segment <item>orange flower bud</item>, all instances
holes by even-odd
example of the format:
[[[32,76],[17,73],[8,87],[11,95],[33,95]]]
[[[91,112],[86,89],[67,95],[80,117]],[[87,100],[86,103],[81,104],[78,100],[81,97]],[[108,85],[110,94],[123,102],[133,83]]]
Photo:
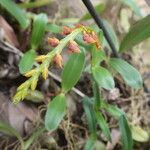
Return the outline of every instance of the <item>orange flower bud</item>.
[[[96,41],[91,34],[88,33],[84,31],[83,34],[83,40],[88,43],[91,44],[96,43]]]
[[[48,44],[53,47],[55,47],[59,44],[59,40],[57,38],[53,37],[54,38],[48,38]]]
[[[56,54],[54,58],[54,61],[58,67],[62,68],[62,56],[60,54]]]
[[[72,40],[72,41],[69,42],[68,47],[68,51],[72,53],[80,53],[81,52],[79,47],[77,43],[76,42]]]
[[[82,24],[77,24],[76,23],[75,28],[79,28],[85,26]]]
[[[67,35],[71,33],[73,29],[69,28],[71,27],[64,26],[63,28],[62,35]]]
[[[84,31],[83,34],[83,40],[88,43],[91,44],[96,44],[96,46],[99,50],[101,47],[101,46],[99,42],[99,40],[97,34],[93,31],[91,34]]]

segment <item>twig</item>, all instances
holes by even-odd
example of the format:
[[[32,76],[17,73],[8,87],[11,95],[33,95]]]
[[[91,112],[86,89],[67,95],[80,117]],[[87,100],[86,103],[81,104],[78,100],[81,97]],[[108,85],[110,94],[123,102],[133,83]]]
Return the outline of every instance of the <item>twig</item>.
[[[108,42],[109,45],[112,50],[113,53],[115,57],[119,57],[119,56],[116,49],[114,44],[110,36],[109,35],[109,34],[106,28],[105,27],[103,22],[101,18],[97,13],[94,8],[90,0],[82,0],[85,5],[87,8],[89,12],[93,18],[100,29],[102,29],[103,32],[105,37]]]

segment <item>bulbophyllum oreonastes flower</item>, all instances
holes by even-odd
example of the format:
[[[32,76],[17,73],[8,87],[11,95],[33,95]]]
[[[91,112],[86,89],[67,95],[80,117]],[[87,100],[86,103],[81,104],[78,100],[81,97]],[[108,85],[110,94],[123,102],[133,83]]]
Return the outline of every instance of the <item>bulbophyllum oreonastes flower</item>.
[[[65,26],[64,26],[62,31],[62,35],[66,35],[70,34],[73,30],[72,28]]]
[[[57,38],[53,37],[54,38],[48,38],[48,40],[47,40],[49,45],[53,47],[56,47],[59,43],[60,42]]]
[[[75,41],[71,40],[68,45],[68,52],[73,53],[80,53],[81,52],[79,47],[77,43]]]
[[[97,48],[97,49],[101,49],[101,44],[100,46],[99,40],[97,34],[93,31],[91,32],[83,31],[83,39],[86,43],[91,44],[95,44]]]

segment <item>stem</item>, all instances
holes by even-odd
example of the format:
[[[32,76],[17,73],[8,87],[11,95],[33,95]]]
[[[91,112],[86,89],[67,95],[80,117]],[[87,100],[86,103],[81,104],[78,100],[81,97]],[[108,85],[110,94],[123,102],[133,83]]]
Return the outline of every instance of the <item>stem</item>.
[[[100,29],[102,29],[105,37],[108,42],[109,46],[110,46],[115,57],[119,57],[119,56],[116,49],[114,44],[110,36],[109,35],[108,31],[107,30],[104,25],[103,21],[102,20],[95,10],[90,0],[82,0],[85,5],[87,8],[89,12],[93,18]]]
[[[18,4],[21,8],[26,8],[26,9],[30,8],[34,8],[39,7],[46,5],[50,3],[52,3],[52,1],[50,0],[38,0],[40,1],[26,3]]]
[[[44,131],[46,131],[45,127],[40,127],[42,128],[37,128],[37,129],[31,136],[28,140],[24,142],[24,150],[27,150],[34,141],[42,134],[43,134]]]

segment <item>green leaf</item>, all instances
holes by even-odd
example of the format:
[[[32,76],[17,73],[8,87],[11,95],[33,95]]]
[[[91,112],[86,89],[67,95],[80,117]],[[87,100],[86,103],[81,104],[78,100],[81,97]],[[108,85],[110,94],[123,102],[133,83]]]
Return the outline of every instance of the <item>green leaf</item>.
[[[85,60],[85,56],[83,52],[82,52],[78,54],[72,54],[69,59],[67,63],[64,68],[62,75],[62,89],[65,93],[67,92],[76,84],[80,77],[83,69]]]
[[[92,66],[94,67],[95,66],[99,66],[99,65],[106,57],[105,52],[101,50],[97,50],[96,46],[94,45],[92,49]]]
[[[113,43],[114,44],[117,51],[119,50],[119,44],[117,36],[115,32],[115,31],[111,25],[108,21],[103,19],[104,26],[105,26],[108,32],[108,33],[110,36]],[[110,47],[107,42],[106,38],[105,37],[105,41],[106,45],[105,43],[106,47],[110,48]]]
[[[20,134],[18,133],[19,132],[7,124],[3,122],[0,121],[0,132],[1,132],[10,136],[14,136],[17,137],[20,142],[22,146],[22,149],[24,147],[24,143],[22,138]]]
[[[82,102],[83,102],[83,106],[86,116],[89,128],[91,134],[94,134],[92,135],[96,134],[96,120],[94,111],[93,106],[92,100],[88,97],[85,97]]]
[[[125,115],[125,112],[124,114],[123,110],[120,109],[116,106],[111,105],[106,102],[107,101],[101,100],[102,108],[106,109],[107,113],[108,112],[114,117],[118,119],[119,119],[121,115]]]
[[[102,13],[105,9],[105,4],[101,3],[99,4],[94,7],[95,9],[98,14]],[[88,20],[92,18],[90,14],[91,13],[87,13],[83,16],[81,16],[83,17],[79,20],[82,21]]]
[[[131,125],[131,128],[132,136],[135,141],[142,142],[147,142],[149,139],[150,138],[148,132],[142,129],[141,127],[137,126]]]
[[[35,103],[39,103],[43,102],[44,99],[44,95],[42,94],[43,93],[37,90],[32,91],[34,90],[28,90],[28,95],[26,96],[26,100],[27,100],[31,101]]]
[[[134,45],[138,44],[144,40],[150,37],[150,15],[147,16],[140,20],[135,24],[131,27],[130,31],[127,33],[123,39],[122,43],[121,41],[120,50],[122,52],[128,50],[134,46]]]
[[[107,124],[102,114],[101,113],[101,112],[96,111],[95,113],[97,121],[97,122],[103,133],[110,142],[111,142],[111,134]]]
[[[131,131],[129,127],[128,123],[124,115],[121,115],[119,121],[119,126],[121,133],[121,138],[123,146],[123,150],[132,150],[133,144],[132,136]]]
[[[40,7],[50,4],[48,3],[52,3],[52,1],[50,0],[38,0],[40,1],[31,2],[27,2],[21,3],[18,5],[22,8],[27,8],[25,9],[34,8]]]
[[[132,9],[135,13],[137,15],[141,17],[142,15],[141,14],[140,7],[138,6],[136,1],[134,0],[121,0],[121,1]]]
[[[14,16],[21,26],[22,28],[26,28],[29,24],[29,20],[28,20],[25,12],[21,9],[11,0],[0,0],[0,4],[13,16]]]
[[[52,33],[60,33],[61,31],[61,27],[55,24],[53,24],[49,23],[48,25],[47,23],[46,30],[47,31],[48,31]]]
[[[113,58],[111,58],[109,63],[111,67],[115,70],[120,74],[127,84],[133,88],[137,89],[141,87],[142,87],[143,81],[142,83],[142,79],[138,71],[132,66],[125,61],[121,59]]]
[[[84,145],[84,150],[93,150],[97,139],[95,136],[91,135],[90,136],[86,142],[85,147]]]
[[[79,23],[79,18],[63,18],[65,19],[60,19],[59,22],[60,23],[67,26],[72,26],[74,24]]]
[[[66,102],[65,95],[63,94],[61,94],[59,95],[52,100],[48,105],[48,106],[45,118],[45,126],[48,131],[52,131],[56,129],[57,129],[57,128],[62,120],[66,113]]]
[[[40,14],[36,16],[35,16],[33,24],[33,27],[31,39],[31,45],[32,49],[37,49],[37,48],[39,45],[40,44],[45,32],[47,23],[48,21],[47,15],[46,14],[42,14],[42,13]]]
[[[115,85],[114,82],[113,78],[109,71],[106,69],[100,66],[97,66],[93,68],[92,69],[93,76],[95,80],[98,84],[99,86],[107,90],[109,90],[113,89]]]
[[[29,50],[31,51],[27,51],[22,57],[19,63],[19,70],[21,74],[23,74],[27,72],[32,69],[36,55],[36,52],[33,50]]]
[[[39,136],[41,136],[46,129],[44,128],[46,127],[41,127],[37,126],[39,127],[35,130],[33,132],[29,138],[24,142],[24,150],[28,150],[32,143],[37,140]]]

